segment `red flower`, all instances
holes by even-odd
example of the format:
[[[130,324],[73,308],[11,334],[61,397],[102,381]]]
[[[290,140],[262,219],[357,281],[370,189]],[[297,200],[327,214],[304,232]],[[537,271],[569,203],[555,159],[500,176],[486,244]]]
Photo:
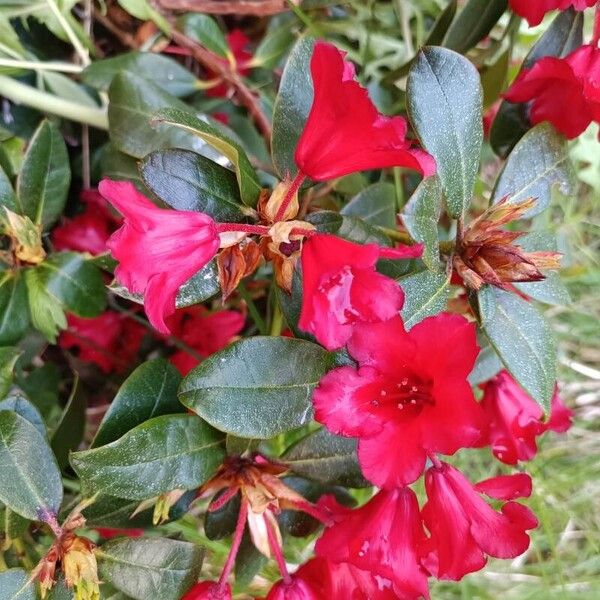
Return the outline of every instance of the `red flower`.
[[[119,219],[112,215],[108,209],[105,201],[96,190],[90,189],[81,191],[80,198],[85,204],[85,210],[71,219],[64,219],[61,225],[55,227],[52,233],[52,241],[56,250],[72,250],[82,252],[88,252],[94,256],[109,251],[106,244],[111,234],[119,223]]]
[[[169,327],[173,335],[195,350],[198,355],[205,358],[225,347],[243,328],[245,323],[245,316],[238,311],[223,310],[210,313],[204,306],[194,306],[176,311],[168,320]],[[197,358],[184,350],[180,350],[171,356],[170,361],[178,368],[182,375],[186,374],[199,363]]]
[[[543,422],[543,412],[540,406],[530,398],[506,371],[503,371],[483,386],[484,392],[482,405],[489,422],[488,435],[482,440],[481,445],[491,445],[494,454],[500,461],[514,466],[519,460],[524,461],[532,459],[537,451],[536,438],[549,429],[559,432],[565,431],[569,428],[572,411],[564,406],[556,392],[552,400],[551,417],[548,423]]]
[[[475,445],[481,437],[484,424],[483,411],[475,399],[467,379],[478,353],[474,326],[461,316],[443,313],[425,319],[406,332],[400,317],[381,323],[357,327],[348,345],[349,354],[358,362],[358,369],[348,366],[335,369],[324,376],[313,396],[316,418],[334,433],[359,438],[358,455],[364,475],[376,485],[387,489],[411,483],[422,474],[428,453],[437,452],[452,454],[461,448]]]
[[[133,538],[142,536],[144,533],[144,529],[127,529],[109,528],[105,528],[97,527],[96,530],[100,536],[106,539],[117,537],[133,537]]]
[[[572,7],[580,11],[595,4],[597,0],[510,0],[510,6],[513,11],[527,20],[530,26],[538,25],[542,20],[546,13],[557,9],[561,10],[565,10]]]
[[[232,598],[231,587],[227,584],[223,585],[219,583],[210,581],[205,581],[195,584],[180,600],[231,600]]]
[[[82,318],[71,314],[67,316],[68,329],[61,333],[58,342],[59,346],[65,349],[77,349],[79,358],[84,361],[96,364],[103,372],[108,373],[115,371],[122,372],[129,366],[138,354],[142,340],[146,332],[144,327],[130,318],[112,311],[106,311],[97,317],[91,318]]]
[[[513,558],[520,555],[528,548],[530,540],[526,530],[537,527],[537,520],[528,508],[511,500],[503,505],[500,512],[495,511],[479,494],[484,493],[499,499],[509,499],[531,494],[530,478],[526,474],[491,479],[474,486],[455,468],[445,463],[439,463],[427,471],[425,481],[428,500],[422,511],[424,522],[431,535],[425,546],[429,551],[422,564],[438,579],[460,580],[465,574],[481,569],[486,563],[486,555],[499,558]]]
[[[422,255],[422,246],[418,245],[396,249],[383,249],[375,244],[361,245],[352,243],[332,235],[317,234],[305,240],[302,251],[303,300],[299,328],[314,335],[320,343],[330,350],[343,346],[351,336],[354,326],[362,321],[372,323],[387,320],[397,315],[403,304],[404,294],[395,281],[376,272],[374,267],[383,253],[387,257],[394,253],[396,258],[412,258]]]
[[[348,563],[359,569],[387,579],[392,582],[394,592],[403,600],[415,600],[419,598],[429,598],[427,575],[419,561],[420,548],[425,542],[425,535],[421,521],[417,498],[413,491],[408,488],[399,488],[389,491],[381,490],[366,504],[355,510],[340,510],[333,516],[337,523],[325,530],[315,547],[316,554],[336,563]],[[330,598],[347,598],[352,596],[332,596]]]
[[[225,64],[232,62],[235,66],[235,70],[241,75],[247,75],[251,70],[248,64],[252,58],[252,54],[247,50],[250,40],[241,29],[235,29],[226,35],[226,37],[231,53],[231,57],[229,60],[221,57],[216,57]],[[228,94],[228,87],[223,83],[219,84],[206,90],[206,96],[216,98],[226,98]],[[208,79],[218,77],[219,76],[215,73],[208,70],[207,75]],[[214,113],[214,118],[219,118]]]
[[[118,182],[105,179],[100,183],[99,190],[125,217],[124,224],[109,238],[108,245],[114,257],[120,263],[115,272],[115,276],[126,288],[135,293],[143,293],[146,312],[151,323],[161,334],[170,332],[164,319],[175,312],[175,300],[179,288],[214,257],[219,247],[219,237],[214,221],[203,213],[162,209],[155,206],[128,182]]]
[[[352,600],[395,600],[400,597],[391,590],[391,582],[382,578],[376,578],[369,572],[361,570],[348,563],[334,563],[324,558],[317,557],[310,560],[299,568],[287,581],[281,580],[272,587],[265,600],[333,600],[337,599]]]
[[[401,166],[417,170],[425,176],[434,174],[436,169],[434,159],[424,151],[412,147],[412,142],[406,139],[407,123],[402,117],[388,117],[380,114],[368,96],[368,92],[355,79],[354,65],[344,60],[345,54],[332,45],[316,41],[310,65],[314,91],[314,100],[305,126],[295,151],[295,161],[302,174],[318,181],[328,180],[358,171],[395,166]]]
[[[532,102],[529,117],[533,125],[547,120],[558,130],[570,139],[577,137],[593,122],[600,122],[600,48],[585,44],[564,58],[545,57],[536,62],[531,69],[523,69],[504,97],[511,102]]]

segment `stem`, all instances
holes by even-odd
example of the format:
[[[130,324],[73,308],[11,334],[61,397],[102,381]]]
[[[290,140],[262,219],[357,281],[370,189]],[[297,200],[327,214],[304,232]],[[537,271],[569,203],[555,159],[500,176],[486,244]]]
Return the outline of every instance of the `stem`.
[[[240,295],[246,304],[251,317],[255,324],[261,335],[267,335],[267,328],[265,323],[243,282],[240,282],[237,289]]]
[[[428,453],[428,456],[431,461],[433,465],[436,469],[440,469],[443,467],[443,463],[438,459],[436,454],[432,452]]]
[[[248,512],[248,500],[242,499],[235,530],[229,554],[218,582],[219,588],[223,591],[227,583],[228,578],[233,568],[236,556],[238,552],[242,539]]]
[[[217,223],[217,229],[218,233],[233,232],[243,232],[252,234],[263,235],[267,235],[269,231],[269,227],[265,226],[244,224],[232,223]]]
[[[284,585],[289,585],[291,582],[291,578],[288,569],[275,533],[273,525],[264,515],[263,517],[267,531],[268,541],[283,579]]]
[[[282,328],[283,324],[283,315],[278,301],[276,295],[273,295],[274,300],[273,309],[273,313],[270,328],[270,336],[277,336],[281,335]]]
[[[292,201],[306,177],[300,170],[291,183],[281,204],[275,216],[274,221],[277,222],[282,221],[285,214],[289,205]]]
[[[15,103],[25,105],[43,112],[53,114],[66,119],[90,125],[99,129],[108,130],[108,118],[105,110],[82,105],[66,100],[24,84],[8,76],[0,75],[0,95]]]
[[[60,24],[80,58],[81,61],[84,66],[90,65],[90,61],[88,53],[81,43],[81,42],[64,16],[61,12],[56,3],[55,0],[46,0],[47,3],[57,20]]]
[[[79,74],[83,69],[81,66],[72,64],[55,61],[45,62],[14,59],[0,58],[0,67],[8,67],[21,69],[53,71],[67,73],[72,73]]]

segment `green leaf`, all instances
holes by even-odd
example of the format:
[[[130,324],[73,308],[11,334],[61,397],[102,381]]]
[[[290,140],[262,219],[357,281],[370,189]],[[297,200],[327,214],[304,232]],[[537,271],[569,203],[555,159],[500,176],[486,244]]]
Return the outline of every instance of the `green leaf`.
[[[251,59],[252,65],[261,67],[265,69],[272,69],[277,66],[282,56],[288,51],[294,40],[292,33],[294,22],[292,19],[274,28],[269,29],[256,48]]]
[[[310,62],[314,46],[315,40],[309,37],[302,37],[295,45],[290,53],[283,73],[273,111],[272,151],[274,167],[282,180],[286,175],[295,175],[298,171],[294,158],[295,149],[308,117],[313,102],[313,89],[310,71]]]
[[[457,0],[450,0],[444,10],[438,17],[429,33],[424,45],[431,46],[441,45],[444,38],[453,21],[457,11]]]
[[[100,578],[135,600],[159,599],[164,600],[179,600],[198,579],[204,555],[203,548],[192,543],[162,538],[114,539],[102,545],[96,552],[98,560]]]
[[[189,13],[184,15],[177,20],[177,26],[186,36],[196,41],[212,52],[220,56],[225,58],[232,54],[225,36],[216,21],[208,15],[197,13]]]
[[[18,359],[22,355],[23,351],[16,347],[6,346],[8,347],[0,347],[0,398],[3,398],[8,392],[13,380],[14,368]]]
[[[170,206],[178,210],[205,212],[218,222],[239,222],[245,219],[235,173],[208,159],[191,151],[174,149],[151,152],[140,164],[140,171],[146,187]]]
[[[240,589],[246,588],[267,562],[268,560],[263,554],[258,551],[254,545],[247,530],[244,534],[236,559],[234,572],[236,587]]]
[[[214,473],[224,456],[222,435],[196,416],[179,414],[155,417],[129,431],[119,439],[107,445],[71,455],[71,464],[84,483],[94,491],[120,498],[143,500],[176,489],[196,489]]]
[[[515,203],[533,197],[538,199],[537,203],[523,218],[528,218],[540,213],[550,204],[553,185],[558,186],[562,194],[569,195],[575,192],[575,173],[569,157],[567,140],[548,123],[541,123],[532,129],[520,140],[511,153],[498,178],[492,196],[492,202],[496,203],[506,196],[510,196],[510,202]]]
[[[67,325],[66,317],[60,302],[48,292],[42,277],[42,271],[36,268],[25,269],[24,276],[25,282],[27,289],[28,300],[31,319],[33,326],[41,332],[51,343],[55,344],[57,336],[60,330],[66,329]]]
[[[0,411],[13,411],[31,423],[44,438],[46,437],[46,427],[42,416],[36,406],[24,397],[18,394],[9,396],[0,402]]]
[[[12,541],[23,536],[28,529],[31,522],[29,520],[22,517],[8,508],[5,508],[4,513],[4,532],[5,536],[4,545],[4,549],[9,549],[12,545]]]
[[[148,0],[118,0],[119,5],[133,16],[143,21],[151,21],[161,29],[165,34],[169,35],[171,29],[168,21],[156,10],[150,5]]]
[[[308,423],[312,415],[311,395],[313,390],[332,362],[330,356],[321,346],[302,340],[280,337],[257,336],[240,340],[206,359],[185,377],[180,387],[179,398],[182,403],[220,430],[241,437],[266,439]]]
[[[478,340],[481,349],[479,353],[475,364],[468,378],[469,383],[473,386],[481,384],[491,379],[503,369],[502,363],[498,355],[494,349],[489,343]]]
[[[496,57],[494,62],[485,65],[480,72],[483,91],[483,107],[487,108],[494,104],[499,98],[505,87],[510,60],[511,56],[510,47],[507,47],[500,55]]]
[[[395,186],[389,183],[381,182],[369,186],[355,196],[341,209],[340,214],[347,216],[353,216],[361,219],[370,225],[391,228],[395,228],[396,222],[396,197]]]
[[[154,115],[153,122],[169,124],[191,133],[200,138],[215,148],[231,162],[235,171],[241,198],[244,204],[251,206],[256,205],[261,187],[255,171],[242,147],[236,142],[223,133],[215,126],[209,124],[195,116],[174,108],[168,108],[160,111]]]
[[[564,57],[583,44],[583,27],[584,13],[570,9],[560,12],[545,32],[533,46],[523,62],[522,68],[531,68],[535,62],[546,56]],[[511,103],[507,101],[503,101],[494,120],[490,134],[490,142],[494,151],[502,158],[506,158],[514,146],[531,127],[528,118],[527,103]]]
[[[506,10],[508,4],[507,0],[469,0],[459,14],[450,27],[443,42],[444,46],[463,54],[475,46],[480,41],[487,36]]]
[[[230,535],[234,532],[241,504],[239,494],[228,501],[221,507],[217,510],[206,512],[204,520],[204,531],[207,538],[211,540],[218,540]],[[219,498],[223,493],[218,493],[214,498]]]
[[[182,308],[200,303],[212,298],[221,292],[216,261],[217,260],[213,259],[189,280],[183,284],[179,290],[176,300],[176,304],[177,308]]]
[[[62,252],[52,255],[37,267],[38,276],[48,292],[61,303],[68,310],[81,317],[94,317],[98,315],[106,308],[106,291],[101,271],[89,260],[83,255],[72,252]]]
[[[442,208],[442,190],[438,177],[434,176],[423,180],[416,189],[407,203],[401,216],[403,222],[407,230],[413,239],[424,244],[422,260],[429,269],[436,271],[440,269],[441,263],[439,253],[438,226]]]
[[[405,300],[401,315],[407,330],[428,316],[433,316],[446,309],[450,291],[450,276],[443,273],[436,273],[429,271],[423,271],[404,278],[400,280],[400,284],[405,293]]]
[[[36,586],[29,573],[22,569],[13,568],[0,573],[0,597],[3,600],[37,600]]]
[[[293,473],[324,484],[339,485],[350,487],[367,487],[371,485],[362,475],[356,454],[356,439],[332,435],[325,428],[321,428],[298,441],[282,455],[281,460],[287,464]]]
[[[9,345],[18,342],[26,332],[30,322],[27,298],[27,291],[23,277],[17,272],[13,274],[9,273],[0,273],[0,344],[5,345]]]
[[[556,380],[556,346],[550,327],[544,318],[530,303],[514,294],[485,285],[478,293],[479,309],[482,327],[491,344],[501,359],[504,365],[526,392],[548,412],[553,394]]]
[[[49,71],[44,71],[42,76],[45,87],[54,95],[60,98],[74,102],[80,105],[98,109],[99,103],[92,97],[87,89],[61,73]]]
[[[68,155],[65,143],[61,134],[56,125],[45,120],[39,126],[29,144],[17,181],[18,208],[20,213],[29,217],[36,223],[47,227],[54,223],[61,214],[64,208],[71,179],[71,174]]]
[[[0,469],[2,473],[0,480],[0,500],[18,514],[30,520],[39,520],[43,513],[57,514],[63,495],[62,481],[55,459],[47,442],[34,425],[13,411],[0,411]]]
[[[385,246],[390,246],[391,242],[387,236],[379,230],[357,217],[345,215],[331,211],[319,211],[310,214],[305,220],[314,225],[319,232],[334,234],[347,240],[361,244],[374,243]]]
[[[161,54],[150,52],[139,52],[135,51],[118,55],[110,58],[96,61],[85,68],[81,74],[82,81],[90,86],[103,91],[107,91],[113,79],[120,73],[127,73],[135,75],[146,74],[150,75],[153,83],[164,91],[177,97],[186,96],[192,93],[198,89],[198,81],[194,75],[175,61]]]
[[[167,359],[156,359],[144,363],[136,368],[123,383],[105,415],[91,444],[91,448],[103,446],[116,440],[135,427],[154,417],[182,412],[185,410],[177,398],[177,391],[182,378],[176,368]]]
[[[426,47],[419,52],[409,73],[407,85],[407,107],[412,124],[424,148],[437,160],[437,171],[446,199],[449,215],[456,217],[463,215],[472,198],[474,185],[478,174],[481,148],[483,140],[482,113],[482,91],[478,72],[469,60],[453,51],[437,47]]]
[[[0,165],[0,206],[4,206],[15,213],[19,210],[17,198],[10,181],[3,168]]]
[[[51,436],[51,447],[57,460],[58,465],[62,469],[68,465],[69,461],[69,453],[77,449],[82,441],[84,435],[86,423],[86,410],[87,404],[86,397],[79,387],[79,381],[76,374],[70,396],[62,412],[59,421],[54,430]]]

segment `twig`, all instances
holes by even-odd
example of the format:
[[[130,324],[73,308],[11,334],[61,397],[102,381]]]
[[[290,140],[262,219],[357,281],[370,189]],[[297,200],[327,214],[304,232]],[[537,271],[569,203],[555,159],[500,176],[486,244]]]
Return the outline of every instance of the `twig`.
[[[102,14],[100,10],[93,6],[93,18],[117,38],[123,45],[133,49],[137,49],[137,45],[134,36],[128,33],[123,31],[114,24],[109,18]]]
[[[285,0],[159,0],[158,3],[163,9],[186,12],[196,12],[216,14],[231,14],[242,15],[265,16],[285,12],[289,9],[286,4]]]
[[[90,64],[90,59],[87,50],[84,48],[76,34],[56,4],[55,0],[46,0],[46,1],[52,12],[64,31],[79,57],[83,65],[86,66]]]

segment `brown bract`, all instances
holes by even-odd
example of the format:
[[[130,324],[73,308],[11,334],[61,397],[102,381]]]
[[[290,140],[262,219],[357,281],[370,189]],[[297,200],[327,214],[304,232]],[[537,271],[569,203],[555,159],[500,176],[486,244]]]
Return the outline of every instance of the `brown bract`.
[[[242,279],[255,271],[260,264],[262,256],[260,247],[257,243],[248,238],[244,238],[239,244],[225,248],[217,255],[217,262],[219,281],[222,292],[222,296],[223,302],[233,293]]]
[[[515,243],[525,232],[503,230],[502,226],[521,218],[536,204],[536,198],[530,198],[520,202],[510,203],[508,197],[489,208],[464,230],[457,241],[457,251],[453,259],[453,266],[468,288],[478,290],[485,283],[509,290],[513,289],[509,284],[515,282],[532,282],[544,280],[545,276],[540,269],[559,269],[561,253],[549,251],[528,252]]]

